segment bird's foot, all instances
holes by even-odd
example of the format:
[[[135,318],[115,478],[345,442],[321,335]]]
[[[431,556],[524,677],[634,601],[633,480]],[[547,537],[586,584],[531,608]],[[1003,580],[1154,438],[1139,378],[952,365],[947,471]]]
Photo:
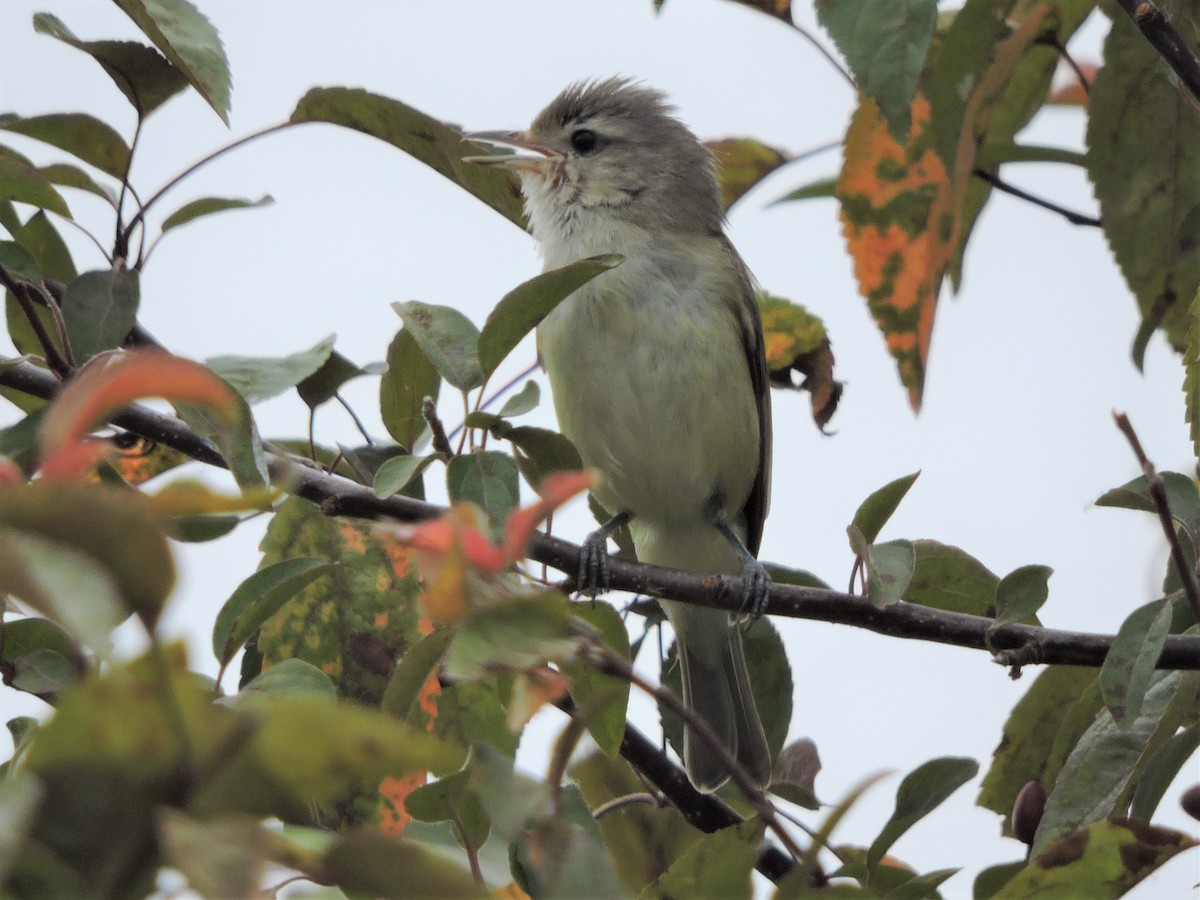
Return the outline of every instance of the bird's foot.
[[[602,528],[587,535],[581,546],[577,579],[577,589],[594,600],[599,592],[607,589],[609,579],[607,539],[609,534]]]
[[[743,565],[743,601],[737,618],[751,625],[765,613],[769,597],[772,581],[769,574],[761,562],[753,558],[747,558]]]

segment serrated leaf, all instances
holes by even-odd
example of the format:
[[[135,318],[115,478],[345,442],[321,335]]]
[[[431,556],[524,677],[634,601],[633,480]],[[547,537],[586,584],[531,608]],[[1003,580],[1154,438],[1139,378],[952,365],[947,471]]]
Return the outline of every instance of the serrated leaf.
[[[52,36],[92,56],[102,67],[138,112],[140,117],[144,118],[188,85],[187,79],[159,53],[152,48],[135,42],[117,41],[81,41],[56,17],[48,13],[36,13],[32,19],[35,32]]]
[[[55,113],[27,118],[9,117],[0,120],[0,128],[53,146],[115,178],[122,179],[126,176],[130,163],[130,149],[118,133],[106,123],[86,113]]]
[[[393,307],[404,321],[405,329],[412,336],[439,374],[450,384],[462,391],[468,391],[482,384],[484,376],[478,357],[479,332],[466,316],[454,308],[411,301],[404,303],[392,303]]]
[[[790,160],[789,155],[752,138],[729,138],[721,140],[707,141],[706,145],[717,161],[719,183],[723,207],[727,211],[739,200],[762,180]]]
[[[1030,565],[1018,568],[1003,578],[997,586],[996,595],[996,612],[995,619],[990,628],[996,628],[1009,624],[1036,619],[1036,613],[1048,598],[1048,580],[1053,570],[1046,566]]]
[[[274,198],[269,195],[264,195],[257,200],[211,197],[201,198],[190,202],[166,217],[162,224],[162,231],[165,232],[202,217],[226,211],[268,206],[274,203]]]
[[[906,776],[897,790],[895,811],[868,851],[868,866],[872,869],[879,864],[890,847],[918,821],[934,810],[955,791],[978,773],[978,764],[974,759],[946,757],[925,763]]]
[[[893,136],[902,141],[907,137],[911,122],[911,104],[933,35],[937,17],[937,0],[911,0],[879,7],[850,0],[819,0],[816,7],[819,22],[828,32],[848,63],[859,88],[877,102]]]
[[[323,559],[300,557],[287,559],[261,569],[242,581],[222,607],[215,620],[212,637],[213,652],[219,663],[224,667],[254,632],[298,593],[314,581],[332,570],[334,565]]]
[[[1089,174],[1099,201],[1105,235],[1148,328],[1160,327],[1175,348],[1184,346],[1188,311],[1200,283],[1200,254],[1195,253],[1195,228],[1186,224],[1200,206],[1200,120],[1181,111],[1177,89],[1171,78],[1163,77],[1161,56],[1126,15],[1116,13],[1104,45],[1104,63],[1092,85],[1087,137]]]
[[[55,189],[49,180],[24,157],[7,147],[0,146],[0,201],[12,201],[24,203],[59,214],[67,218],[71,218],[71,213],[65,200]]]
[[[479,166],[464,162],[462,157],[471,155],[474,147],[464,141],[460,132],[401,102],[359,89],[329,87],[312,89],[301,99],[290,117],[292,122],[325,122],[353,129],[378,138],[408,153],[478,198],[515,224],[524,228],[525,219],[519,185],[515,174],[496,167]]]
[[[206,17],[187,0],[114,0],[117,4],[198,92],[227,125],[230,106],[231,81],[227,57],[218,33]]]
[[[868,544],[873,543],[921,472],[917,472],[910,475],[899,478],[876,490],[862,502],[856,512],[852,523]]]
[[[62,302],[62,313],[66,322],[68,335],[76,360],[81,363],[101,352],[115,349],[123,345],[135,323],[140,302],[140,280],[137,272],[129,269],[87,271],[67,285]]]
[[[208,359],[206,363],[214,372],[235,388],[248,403],[255,404],[279,395],[315,374],[326,363],[332,352],[335,336],[331,335],[309,349],[282,357],[221,356]]]
[[[673,861],[667,870],[643,891],[642,898],[661,900],[680,897],[697,897],[701,896],[748,899],[753,895],[751,877],[763,829],[761,823],[750,821],[701,836],[686,851]]]
[[[600,274],[624,262],[624,257],[618,254],[606,254],[577,261],[566,266],[543,273],[518,286],[503,297],[489,315],[478,337],[478,360],[484,375],[489,376],[518,343],[531,331],[565,298]]]

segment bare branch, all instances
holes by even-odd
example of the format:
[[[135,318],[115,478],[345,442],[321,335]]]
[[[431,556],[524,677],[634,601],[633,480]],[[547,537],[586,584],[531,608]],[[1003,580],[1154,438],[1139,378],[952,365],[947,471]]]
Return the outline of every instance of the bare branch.
[[[1200,101],[1200,61],[1160,8],[1149,0],[1117,0],[1117,3],[1176,74],[1193,99],[1193,105]]]
[[[1099,218],[1075,212],[1039,197],[1007,183],[993,173],[981,168],[977,167],[973,171],[973,175],[986,182],[996,189],[1062,216],[1071,224],[1094,227],[1102,227],[1102,222]]]

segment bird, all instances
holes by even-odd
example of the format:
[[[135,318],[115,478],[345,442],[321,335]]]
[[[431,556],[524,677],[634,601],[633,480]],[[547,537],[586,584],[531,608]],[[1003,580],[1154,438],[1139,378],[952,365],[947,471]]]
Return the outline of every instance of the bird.
[[[470,159],[508,168],[518,174],[529,224],[548,270],[599,254],[620,254],[624,260],[563,299],[538,325],[538,351],[549,381],[560,429],[575,445],[584,464],[597,473],[592,496],[613,517],[583,541],[579,585],[593,594],[607,580],[607,537],[627,524],[638,560],[698,573],[743,576],[745,616],[676,601],[660,601],[675,633],[684,704],[703,720],[756,785],[769,784],[772,761],[746,667],[741,624],[762,614],[771,580],[757,557],[768,507],[771,469],[771,407],[761,319],[750,272],[726,235],[715,158],[676,115],[665,94],[626,77],[573,82],[539,113],[525,132],[473,132],[468,139],[510,152]],[[704,792],[714,791],[729,778],[728,767],[686,727],[682,757],[691,783]]]

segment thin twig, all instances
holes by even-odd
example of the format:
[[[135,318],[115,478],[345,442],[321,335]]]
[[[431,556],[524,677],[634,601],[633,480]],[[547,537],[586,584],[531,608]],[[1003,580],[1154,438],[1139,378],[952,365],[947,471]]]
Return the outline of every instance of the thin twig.
[[[1072,211],[1011,185],[1001,179],[993,173],[981,168],[975,167],[973,171],[973,175],[987,182],[996,189],[1063,216],[1070,224],[1094,227],[1102,227],[1102,221],[1098,218]]]
[[[54,371],[63,377],[68,376],[73,369],[54,342],[37,312],[36,306],[30,296],[27,285],[18,281],[4,268],[0,266],[0,282],[13,294],[30,324],[38,341],[41,346],[47,362]]]
[[[1200,588],[1197,584],[1194,563],[1188,560],[1181,544],[1175,522],[1171,512],[1163,480],[1146,454],[1130,421],[1125,413],[1114,413],[1114,419],[1119,430],[1125,435],[1141,467],[1147,482],[1148,489],[1170,548],[1172,559],[1179,575],[1185,595],[1195,617],[1200,620]]]
[[[334,397],[348,414],[363,437],[367,446],[374,446],[374,442],[363,423],[352,407],[339,392],[335,392]]]
[[[661,797],[649,792],[642,792],[617,797],[599,805],[592,810],[592,817],[598,821],[606,815],[622,808],[635,805],[648,805],[659,809],[664,805]]]
[[[1090,96],[1091,84],[1082,68],[1070,53],[1067,47],[1054,35],[1050,35],[1044,40],[1047,45],[1053,47],[1060,56],[1072,70],[1081,88],[1086,95]]]

